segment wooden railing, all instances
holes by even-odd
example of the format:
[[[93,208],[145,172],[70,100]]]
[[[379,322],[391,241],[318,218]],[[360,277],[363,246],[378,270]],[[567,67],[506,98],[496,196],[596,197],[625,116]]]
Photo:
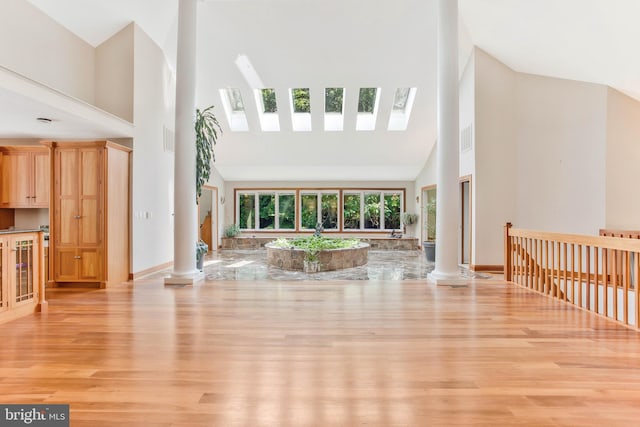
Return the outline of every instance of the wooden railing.
[[[601,236],[590,236],[544,232],[512,228],[508,222],[505,227],[505,248],[504,271],[505,280],[575,305],[639,330],[640,318],[640,295],[637,291],[640,274],[640,239],[636,238]]]

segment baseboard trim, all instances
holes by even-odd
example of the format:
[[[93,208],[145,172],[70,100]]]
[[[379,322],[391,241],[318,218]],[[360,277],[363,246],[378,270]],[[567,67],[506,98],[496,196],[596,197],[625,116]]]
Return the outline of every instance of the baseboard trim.
[[[173,261],[171,261],[137,272],[133,273],[129,275],[129,280],[135,280],[140,279],[148,275],[164,270],[173,266]]]
[[[476,272],[504,273],[504,266],[502,265],[475,265],[471,264],[470,266],[470,270]]]

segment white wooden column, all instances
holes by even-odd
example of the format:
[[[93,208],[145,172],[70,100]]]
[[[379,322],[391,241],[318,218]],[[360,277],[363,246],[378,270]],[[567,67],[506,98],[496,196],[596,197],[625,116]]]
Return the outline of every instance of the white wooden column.
[[[175,136],[174,185],[174,265],[171,277],[165,279],[165,284],[191,284],[201,275],[196,266],[196,245],[198,234],[198,225],[195,182],[196,153],[194,124],[195,120],[196,60],[196,44],[197,0],[179,0],[178,35],[176,74]]]
[[[438,0],[437,81],[437,125],[438,129],[437,144],[437,201],[436,224],[436,253],[435,268],[428,278],[438,284],[462,281],[458,266],[458,254],[459,182],[459,89],[458,66],[458,0]]]

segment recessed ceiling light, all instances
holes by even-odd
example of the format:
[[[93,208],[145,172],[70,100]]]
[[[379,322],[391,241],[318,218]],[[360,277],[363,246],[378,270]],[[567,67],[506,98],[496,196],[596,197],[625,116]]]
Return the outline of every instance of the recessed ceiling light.
[[[43,123],[48,124],[52,122],[52,119],[47,118],[43,117],[38,117],[36,120],[41,123]]]

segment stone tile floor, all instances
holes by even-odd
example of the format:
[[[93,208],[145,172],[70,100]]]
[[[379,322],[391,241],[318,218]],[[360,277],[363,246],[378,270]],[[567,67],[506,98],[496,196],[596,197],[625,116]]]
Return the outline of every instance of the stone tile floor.
[[[220,250],[205,257],[204,268],[205,279],[209,281],[222,280],[350,280],[401,280],[426,279],[428,273],[433,270],[434,264],[426,261],[422,252],[418,250],[412,251],[381,251],[369,250],[369,262],[363,266],[335,271],[312,273],[306,273],[299,271],[285,271],[267,264],[266,249],[257,250]],[[489,274],[472,272],[465,268],[461,267],[462,276],[472,279],[487,279],[493,277]],[[168,275],[168,271],[158,274],[163,277]]]

